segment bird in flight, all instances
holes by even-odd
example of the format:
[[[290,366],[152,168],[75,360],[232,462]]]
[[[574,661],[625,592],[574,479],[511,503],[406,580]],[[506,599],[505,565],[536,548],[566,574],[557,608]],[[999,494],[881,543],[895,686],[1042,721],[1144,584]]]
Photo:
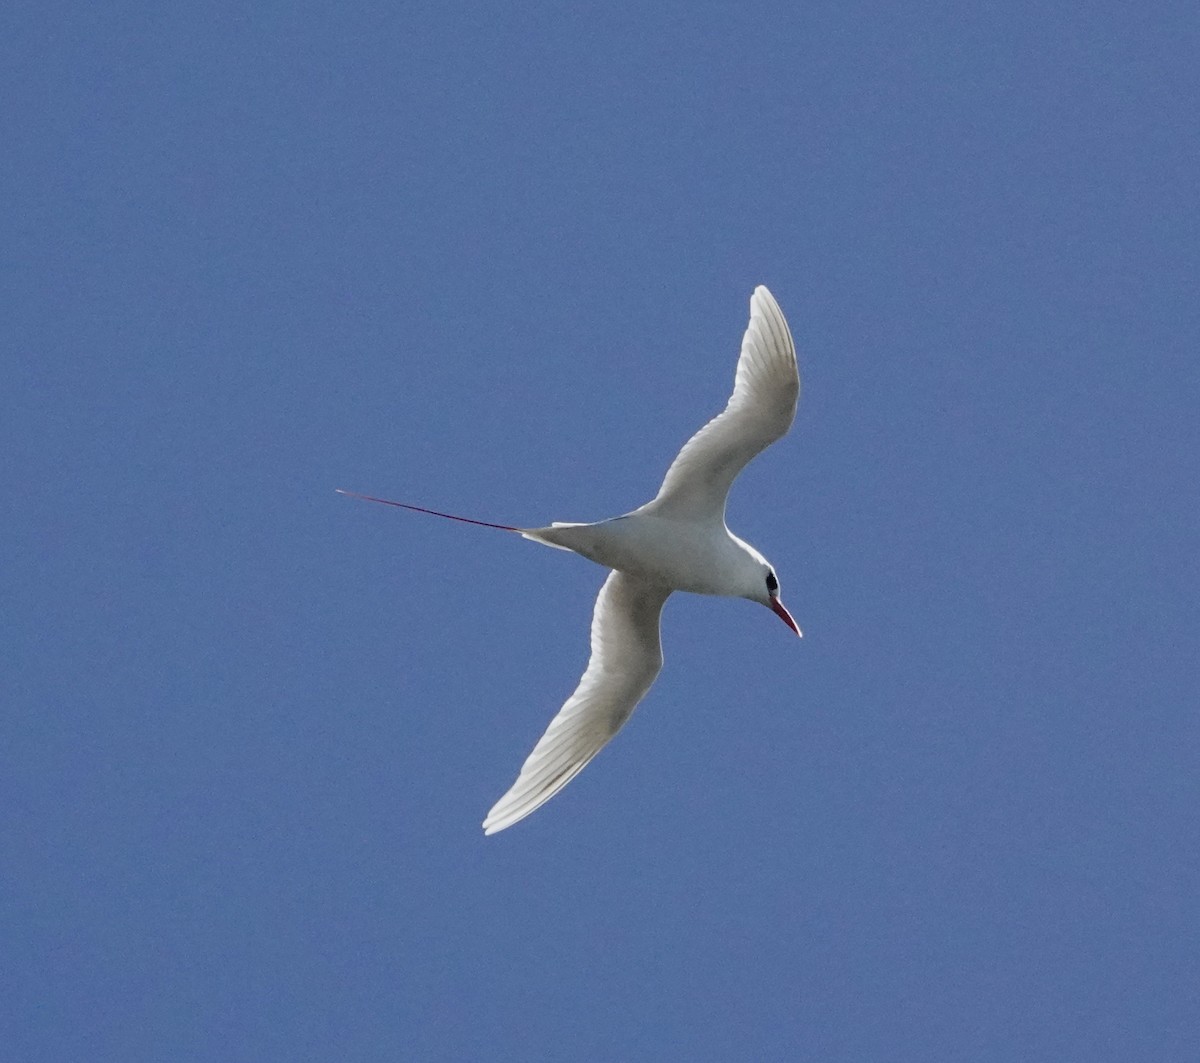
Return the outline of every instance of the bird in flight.
[[[408,504],[342,490],[349,496],[519,534],[527,539],[577,553],[611,570],[599,593],[591,626],[591,658],[579,683],[525,761],[514,784],[494,805],[483,822],[485,834],[497,833],[524,819],[564,788],[619,731],[661,671],[660,615],[672,591],[745,598],[770,608],[798,637],[802,633],[780,598],[780,585],[774,568],[759,551],[730,532],[725,523],[726,498],[734,479],[753,457],[786,434],[793,422],[800,386],[794,343],[783,313],[767,287],[758,286],[750,299],[750,320],[743,339],[732,394],[724,410],[700,429],[685,445],[668,470],[656,498],[628,514],[595,523],[554,523],[547,527],[523,528],[476,520]]]

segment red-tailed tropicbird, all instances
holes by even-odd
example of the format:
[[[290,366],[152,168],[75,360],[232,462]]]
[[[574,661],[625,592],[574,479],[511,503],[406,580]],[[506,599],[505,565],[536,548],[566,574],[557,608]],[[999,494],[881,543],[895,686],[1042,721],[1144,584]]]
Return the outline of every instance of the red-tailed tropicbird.
[[[591,657],[580,682],[525,761],[515,783],[492,808],[482,824],[486,834],[498,832],[525,818],[565,787],[617,733],[661,671],[660,613],[672,591],[746,598],[771,608],[798,636],[802,632],[782,603],[775,570],[759,551],[728,531],[725,522],[726,499],[733,480],[753,457],[787,433],[793,421],[800,388],[795,349],[784,315],[767,287],[758,286],[751,297],[749,323],[743,339],[732,394],[724,411],[707,423],[685,445],[668,470],[656,498],[628,514],[596,523],[556,523],[544,528],[522,528],[473,520],[413,505],[342,491],[354,497],[521,534],[527,539],[574,552],[612,570],[598,595],[591,627]]]

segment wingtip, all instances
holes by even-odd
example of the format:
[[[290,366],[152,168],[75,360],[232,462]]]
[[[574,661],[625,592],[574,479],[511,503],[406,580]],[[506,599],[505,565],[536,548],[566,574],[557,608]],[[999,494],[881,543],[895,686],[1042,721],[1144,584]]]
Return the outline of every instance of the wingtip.
[[[484,834],[489,836],[499,832],[511,826],[521,818],[521,816],[513,817],[510,809],[506,811],[501,811],[501,807],[509,795],[505,794],[502,798],[495,803],[489,810],[481,824]]]
[[[773,294],[767,286],[761,284],[755,287],[751,300],[752,304],[757,301],[763,301],[774,307],[778,308],[778,303]]]
[[[481,824],[485,836],[491,836],[504,830],[513,825],[518,820],[511,820],[507,821],[494,819],[490,813]]]

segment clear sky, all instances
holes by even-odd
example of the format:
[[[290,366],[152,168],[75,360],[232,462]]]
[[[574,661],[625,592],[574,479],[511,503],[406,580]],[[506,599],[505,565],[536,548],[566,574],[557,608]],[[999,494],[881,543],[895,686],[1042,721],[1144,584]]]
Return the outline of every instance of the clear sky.
[[[1194,3],[347,3],[20,4],[0,15],[0,323],[2,824],[0,1042],[11,1061],[234,1063],[241,1061],[1043,1061],[1191,1063],[1200,1057],[1198,474],[1200,470],[1200,14]],[[604,518],[647,501],[681,443],[726,401],[753,286],[769,285],[792,323],[804,386],[795,428],[735,485],[728,520],[775,563],[804,641],[754,604],[675,595],[664,610],[665,671],[624,732],[569,788],[524,824],[487,839],[479,825],[581,673],[600,568],[512,537],[349,500],[340,486],[512,524]]]

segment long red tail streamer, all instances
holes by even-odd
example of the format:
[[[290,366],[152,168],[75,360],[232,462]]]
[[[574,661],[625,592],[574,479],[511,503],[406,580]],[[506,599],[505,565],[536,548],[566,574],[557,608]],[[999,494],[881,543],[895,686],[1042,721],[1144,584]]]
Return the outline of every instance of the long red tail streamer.
[[[487,527],[519,533],[520,529],[512,526],[482,521],[446,513],[418,506],[362,494],[342,489],[334,489],[339,493],[354,498],[378,503],[436,516],[479,526]]]

